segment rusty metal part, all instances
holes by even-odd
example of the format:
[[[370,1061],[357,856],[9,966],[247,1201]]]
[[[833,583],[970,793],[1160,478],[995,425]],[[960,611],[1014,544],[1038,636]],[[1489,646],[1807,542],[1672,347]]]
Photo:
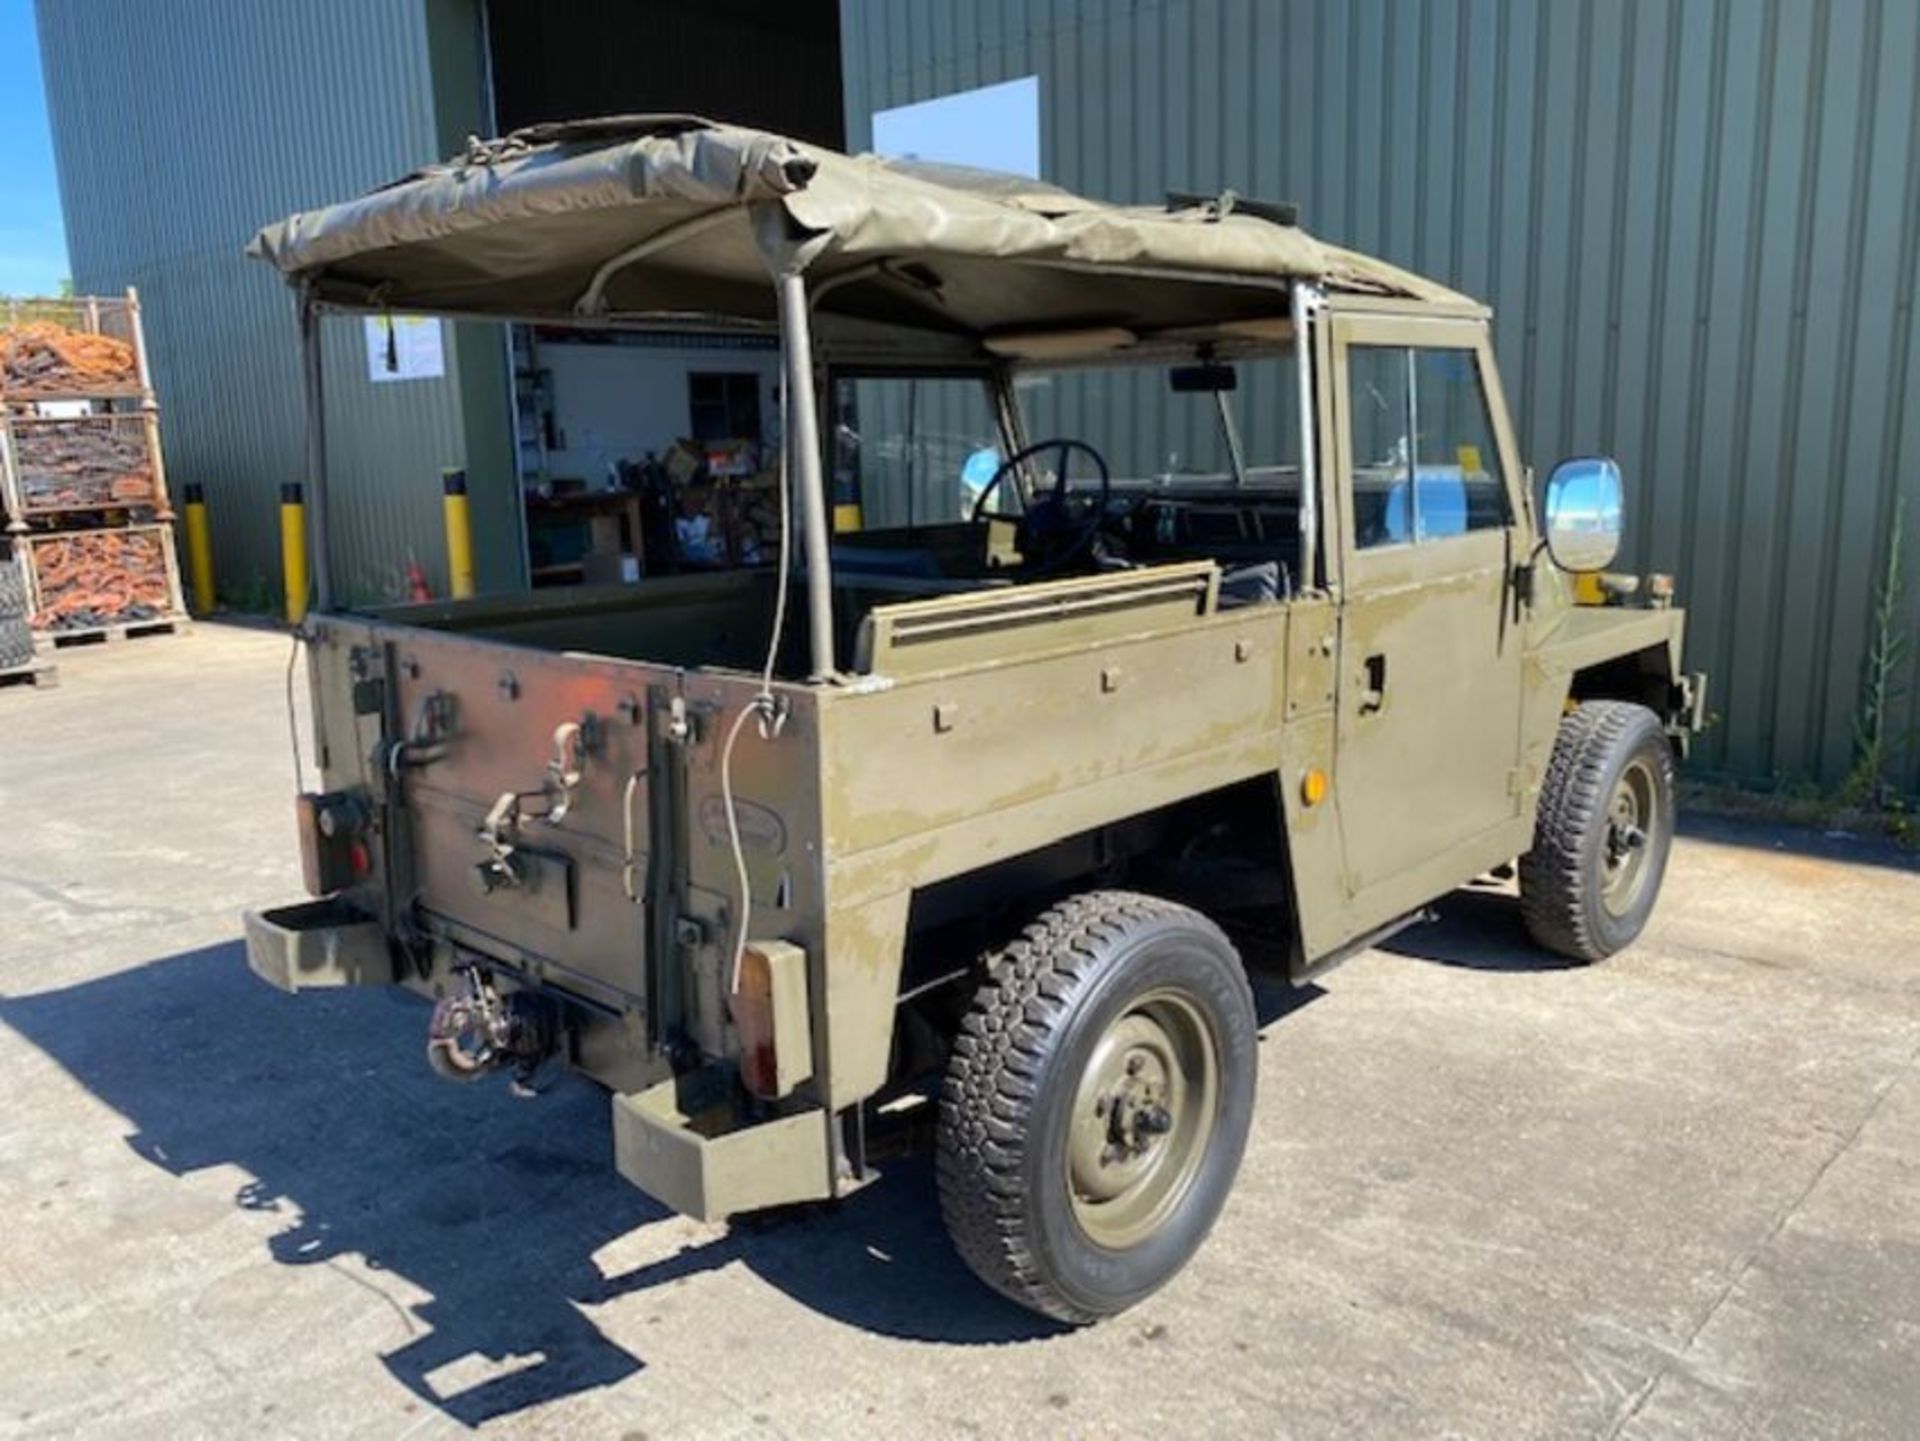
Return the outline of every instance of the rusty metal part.
[[[139,383],[138,356],[134,346],[115,337],[73,330],[54,321],[29,321],[0,331],[0,391],[15,395],[66,393],[79,394],[131,387]]]
[[[147,417],[137,414],[111,414],[58,419],[17,417],[12,421],[14,461],[18,477],[22,509],[31,514],[63,510],[153,506],[157,500],[155,474],[147,436]]]
[[[487,972],[473,965],[458,972],[459,989],[437,1001],[428,1026],[427,1059],[434,1072],[449,1080],[470,1081],[511,1064],[520,1080],[525,1081],[553,1049],[555,1032],[550,1008],[535,993],[516,991],[502,995]]]
[[[31,538],[27,547],[36,580],[39,604],[33,621],[36,629],[53,631],[114,625],[166,618],[177,613],[166,535],[160,526],[134,529],[91,531]]]

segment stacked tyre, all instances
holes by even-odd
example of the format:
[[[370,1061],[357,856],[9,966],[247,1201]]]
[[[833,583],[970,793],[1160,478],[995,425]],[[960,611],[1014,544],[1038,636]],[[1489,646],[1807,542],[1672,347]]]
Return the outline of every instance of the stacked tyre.
[[[29,664],[34,658],[34,644],[28,616],[28,597],[24,578],[16,560],[0,560],[0,672]]]

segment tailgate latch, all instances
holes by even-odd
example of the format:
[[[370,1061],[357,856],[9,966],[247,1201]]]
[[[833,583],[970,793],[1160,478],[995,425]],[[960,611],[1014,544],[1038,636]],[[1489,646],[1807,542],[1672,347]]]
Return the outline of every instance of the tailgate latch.
[[[434,690],[421,699],[407,740],[385,743],[383,770],[397,780],[402,769],[426,766],[446,756],[457,722],[457,698],[449,692]]]
[[[476,868],[478,882],[483,892],[521,884],[525,874],[516,854],[523,825],[530,819],[556,826],[562,823],[572,807],[583,773],[585,759],[598,743],[598,719],[589,711],[580,720],[561,722],[552,735],[553,752],[540,785],[536,790],[503,792],[489,810],[476,835],[488,847],[489,857]],[[526,808],[529,802],[541,808],[529,814]]]

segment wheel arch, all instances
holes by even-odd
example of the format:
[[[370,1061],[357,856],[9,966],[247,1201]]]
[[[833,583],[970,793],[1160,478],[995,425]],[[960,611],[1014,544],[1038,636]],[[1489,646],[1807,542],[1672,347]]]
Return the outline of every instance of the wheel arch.
[[[1669,644],[1657,643],[1584,666],[1572,674],[1568,698],[1575,703],[1601,699],[1624,701],[1643,705],[1670,721],[1680,674]]]
[[[902,1022],[906,1006],[949,983],[960,984],[981,956],[1002,945],[1032,918],[1067,896],[1094,888],[1123,886],[1195,909],[1226,928],[1250,973],[1293,975],[1300,966],[1301,935],[1285,809],[1278,772],[1264,774],[1149,809],[910,890],[901,942],[903,955],[895,995],[893,1072],[911,1071],[913,1058],[898,1053],[914,1045],[914,1026]]]

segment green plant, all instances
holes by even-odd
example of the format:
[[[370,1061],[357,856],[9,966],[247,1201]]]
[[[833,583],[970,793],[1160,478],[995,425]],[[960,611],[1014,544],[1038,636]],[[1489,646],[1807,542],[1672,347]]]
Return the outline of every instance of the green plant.
[[[246,580],[229,587],[222,587],[218,598],[223,608],[246,614],[276,614],[280,608],[280,599],[277,588],[268,581],[263,571],[256,568]]]
[[[1903,569],[1904,496],[1897,495],[1886,545],[1886,559],[1875,593],[1868,650],[1863,662],[1859,700],[1853,724],[1854,764],[1839,792],[1844,805],[1883,808],[1890,798],[1886,772],[1895,750],[1888,734],[1888,715],[1893,702],[1903,693],[1899,682],[1907,641],[1899,621],[1904,584]]]

